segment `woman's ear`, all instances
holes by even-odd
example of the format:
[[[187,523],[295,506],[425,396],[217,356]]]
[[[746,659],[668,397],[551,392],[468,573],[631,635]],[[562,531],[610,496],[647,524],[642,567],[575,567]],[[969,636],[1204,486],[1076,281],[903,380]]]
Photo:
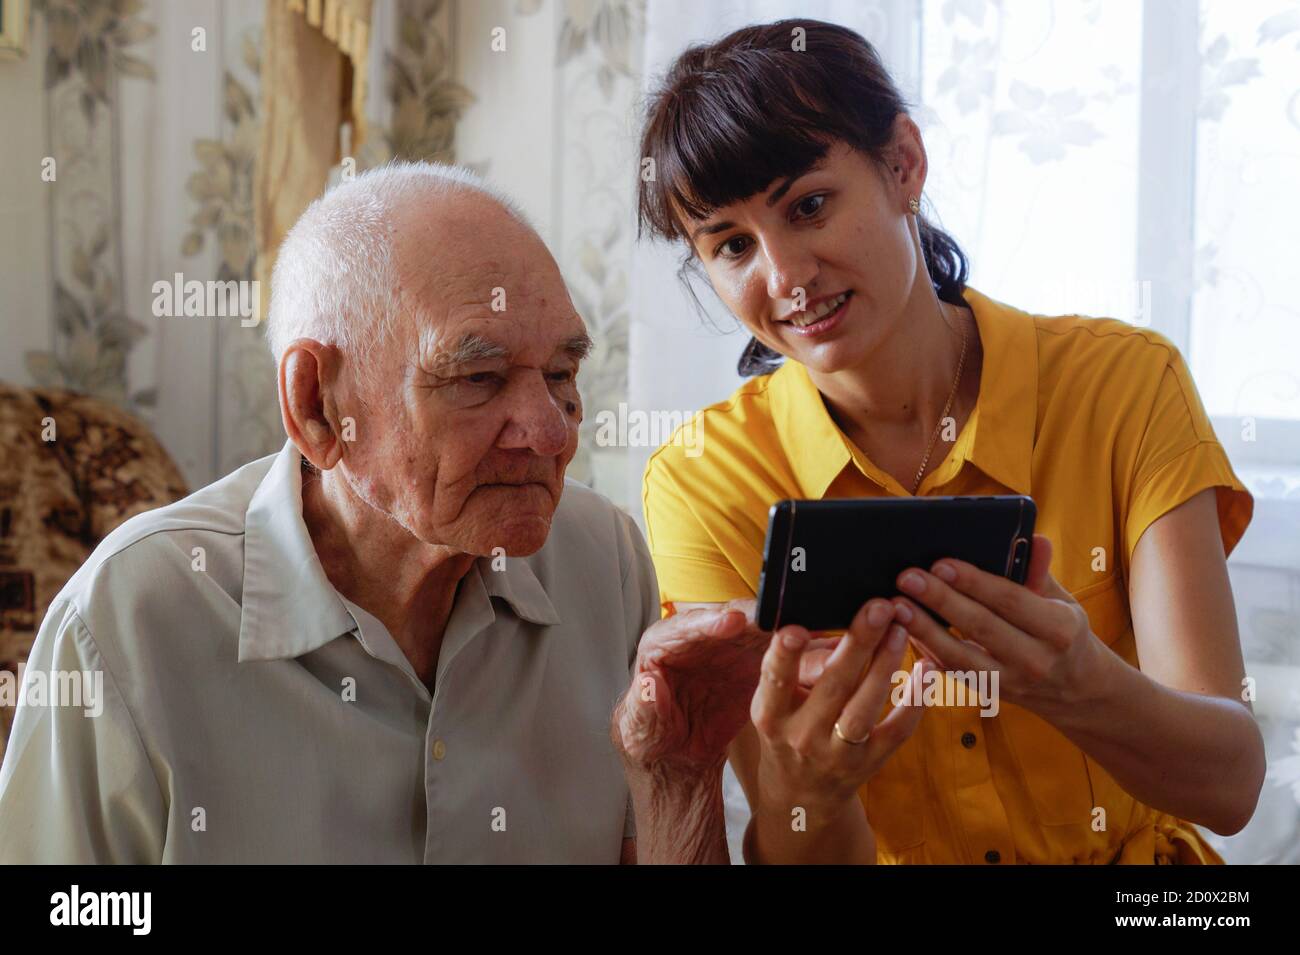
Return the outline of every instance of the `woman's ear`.
[[[899,189],[900,205],[906,210],[908,200],[913,197],[920,198],[927,178],[928,170],[928,160],[919,128],[908,114],[902,112],[895,118],[892,140],[888,153],[889,165],[893,181]]]
[[[334,418],[331,393],[336,381],[339,363],[337,349],[308,338],[300,338],[289,344],[281,357],[279,368],[279,388],[283,422],[288,436],[312,465],[322,471],[332,469],[342,456],[343,442],[338,423]]]

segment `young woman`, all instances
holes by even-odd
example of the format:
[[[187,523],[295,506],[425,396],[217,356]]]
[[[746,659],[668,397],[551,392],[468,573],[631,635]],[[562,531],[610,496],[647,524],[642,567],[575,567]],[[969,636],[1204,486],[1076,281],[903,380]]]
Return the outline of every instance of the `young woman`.
[[[681,55],[650,102],[640,155],[654,159],[655,177],[639,186],[642,229],[684,245],[688,259],[752,336],[739,365],[749,380],[726,400],[703,410],[703,453],[692,457],[670,442],[654,454],[645,472],[644,509],[666,615],[755,596],[768,508],[780,498],[1033,494],[1039,515],[1030,582],[1018,586],[951,559],[899,576],[905,596],[869,604],[811,692],[799,686],[800,662],[815,636],[791,626],[770,639],[747,724],[727,751],[753,811],[744,851],[751,861],[876,861],[898,863],[1221,863],[1191,822],[1229,835],[1252,816],[1264,773],[1263,745],[1243,692],[1243,663],[1225,560],[1250,522],[1254,504],[1217,441],[1182,356],[1164,336],[1113,319],[1030,315],[967,288],[967,260],[954,241],[920,214],[928,166],[921,134],[871,44],[850,30],[817,21],[793,20],[747,28]],[[1001,708],[990,718],[974,707],[890,708],[888,675],[921,659],[940,669],[997,672]],[[956,633],[937,626],[922,607],[951,620]]]

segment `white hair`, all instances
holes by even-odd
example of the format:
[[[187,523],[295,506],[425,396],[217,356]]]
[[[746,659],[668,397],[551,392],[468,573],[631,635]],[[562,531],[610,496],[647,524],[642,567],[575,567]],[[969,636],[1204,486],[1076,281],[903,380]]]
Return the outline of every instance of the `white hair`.
[[[287,345],[302,336],[338,346],[348,357],[364,361],[375,344],[390,334],[402,309],[394,247],[394,212],[420,201],[438,201],[467,192],[479,193],[498,203],[513,219],[531,228],[520,209],[507,197],[465,167],[425,162],[394,162],[369,170],[328,190],[306,209],[282,242],[274,269],[266,337],[277,366]]]

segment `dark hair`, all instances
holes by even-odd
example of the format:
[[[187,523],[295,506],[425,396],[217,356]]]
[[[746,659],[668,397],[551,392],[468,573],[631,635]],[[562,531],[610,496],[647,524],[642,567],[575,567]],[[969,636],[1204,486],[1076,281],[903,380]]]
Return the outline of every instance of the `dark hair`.
[[[641,141],[641,160],[652,159],[653,177],[642,177],[638,189],[639,236],[646,228],[658,238],[691,242],[676,210],[699,220],[717,209],[765,191],[775,180],[802,175],[825,156],[832,144],[841,141],[881,164],[898,115],[908,107],[873,46],[862,36],[842,26],[809,19],[788,19],[735,31],[715,43],[691,47],[679,56],[650,98]],[[919,233],[926,266],[939,299],[960,306],[970,267],[966,256],[951,237],[918,214]],[[747,377],[772,371],[783,361],[781,355],[752,337],[737,366],[740,374]],[[685,282],[694,254],[689,254],[679,275]],[[796,29],[803,29],[804,50],[795,49]]]

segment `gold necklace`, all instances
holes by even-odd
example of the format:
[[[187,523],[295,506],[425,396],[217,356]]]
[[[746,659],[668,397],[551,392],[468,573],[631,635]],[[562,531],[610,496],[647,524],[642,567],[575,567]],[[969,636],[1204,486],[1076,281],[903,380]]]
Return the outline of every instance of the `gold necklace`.
[[[968,337],[967,330],[963,327],[962,336],[962,346],[957,371],[946,403],[937,423],[924,457],[917,472],[911,492],[914,496],[919,487],[927,464],[941,429],[944,420],[948,415],[963,371]],[[940,304],[940,315],[943,320],[942,308]]]

